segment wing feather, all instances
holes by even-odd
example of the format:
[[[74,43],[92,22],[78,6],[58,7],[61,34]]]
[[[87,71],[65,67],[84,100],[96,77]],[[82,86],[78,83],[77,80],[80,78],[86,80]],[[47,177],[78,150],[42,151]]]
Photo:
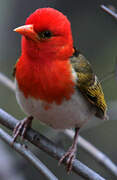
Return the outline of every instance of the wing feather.
[[[91,65],[87,60],[81,53],[76,50],[75,51],[74,55],[75,56],[71,57],[71,61],[72,67],[75,71],[77,75],[77,79],[76,86],[81,92],[89,101],[91,103],[97,108],[96,116],[102,118],[102,119],[106,119],[107,117],[106,113],[107,109],[106,101],[105,100],[103,91],[100,83],[97,77],[94,73]]]

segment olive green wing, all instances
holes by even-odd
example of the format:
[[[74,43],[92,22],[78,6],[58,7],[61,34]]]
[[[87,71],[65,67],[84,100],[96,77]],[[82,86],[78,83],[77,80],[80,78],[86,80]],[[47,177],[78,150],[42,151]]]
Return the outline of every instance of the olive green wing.
[[[97,77],[94,73],[91,65],[87,60],[79,51],[75,50],[73,57],[71,57],[70,62],[71,60],[72,67],[76,73],[78,78],[77,77],[76,86],[81,92],[90,102],[91,103],[96,107],[97,107],[96,110],[97,108],[96,116],[102,118],[102,119],[106,119],[107,117],[106,113],[107,109],[107,106],[105,100],[103,91],[100,83]]]

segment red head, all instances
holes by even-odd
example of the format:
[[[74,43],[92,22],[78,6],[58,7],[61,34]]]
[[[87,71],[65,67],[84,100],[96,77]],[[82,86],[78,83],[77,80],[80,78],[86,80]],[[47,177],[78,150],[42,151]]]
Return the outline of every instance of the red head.
[[[64,59],[69,58],[73,53],[73,48],[72,35],[71,30],[70,23],[66,16],[65,16],[60,12],[52,8],[40,8],[42,9],[38,9],[27,18],[25,25],[15,29],[16,32],[18,32],[24,36],[22,40],[22,53],[25,53],[30,56],[36,58],[42,57],[44,54],[48,56],[51,52],[51,57],[52,59],[52,55]]]
[[[50,103],[55,102],[59,104],[65,99],[69,99],[74,92],[74,83],[72,78],[71,67],[69,60],[70,56],[72,56],[73,52],[73,44],[70,23],[66,17],[60,12],[54,9],[50,8],[43,8],[37,10],[27,18],[25,25],[15,29],[15,31],[23,35],[22,42],[22,54],[16,66],[16,78],[20,89],[24,94],[27,99],[28,95],[37,99],[41,99],[46,102]]]

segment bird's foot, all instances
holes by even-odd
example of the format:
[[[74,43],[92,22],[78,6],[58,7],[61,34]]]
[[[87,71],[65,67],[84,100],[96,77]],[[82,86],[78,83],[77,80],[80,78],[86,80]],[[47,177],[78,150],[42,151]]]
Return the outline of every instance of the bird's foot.
[[[68,173],[70,173],[72,169],[72,165],[76,155],[75,153],[76,151],[76,147],[75,149],[72,145],[69,150],[63,155],[59,161],[59,165],[60,164],[67,158],[67,162],[66,160],[67,165],[66,168]]]
[[[24,139],[27,129],[31,126],[32,121],[33,117],[31,116],[29,117],[28,117],[17,123],[16,127],[14,128],[13,135],[13,141],[12,143],[13,145],[19,135],[21,135],[21,139]]]

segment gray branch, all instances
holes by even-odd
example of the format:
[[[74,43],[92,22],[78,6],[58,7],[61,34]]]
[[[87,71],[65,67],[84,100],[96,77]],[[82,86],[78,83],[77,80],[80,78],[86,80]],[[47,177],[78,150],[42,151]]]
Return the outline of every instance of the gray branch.
[[[11,80],[2,73],[0,71],[0,83],[4,85],[6,87],[15,92],[15,87],[13,81]]]
[[[112,16],[117,20],[117,13],[111,9],[104,5],[99,6],[107,13]]]
[[[117,177],[117,166],[113,163],[109,157],[99,150],[89,142],[84,139],[83,137],[79,136],[78,141],[78,145],[88,153],[92,157],[104,167],[110,171],[108,172],[110,172]],[[71,130],[65,130],[64,133],[66,135],[70,138],[73,139],[74,135],[74,132]]]
[[[59,147],[57,147],[57,144],[55,144],[47,138],[42,135],[38,132],[31,128],[27,131],[26,138],[26,139],[36,146],[44,151],[52,157],[58,160],[60,159],[65,152]],[[95,172],[79,161],[75,159],[73,163],[73,171],[77,174],[84,178],[86,180],[105,180],[105,179]],[[1,109],[0,110],[0,123],[9,129],[13,130],[16,125],[18,122],[18,120]],[[66,164],[66,160],[65,159],[64,164]],[[19,145],[18,146],[19,148]]]
[[[30,162],[31,162],[32,165],[39,170],[40,173],[49,180],[57,180],[59,179],[54,176],[56,175],[53,175],[51,171],[37,158],[33,153],[24,146],[18,143],[14,143],[16,144],[12,145],[12,137],[8,135],[5,131],[0,128],[0,138],[8,144],[24,157],[26,159]]]
[[[16,165],[16,158],[14,158],[14,154],[10,154],[12,153],[10,152],[8,147],[6,147],[5,143],[0,140],[0,180],[26,180],[22,171],[20,171],[22,170],[17,168],[20,166]],[[21,165],[20,159],[19,162],[20,164],[18,165]],[[23,161],[22,165],[24,163]]]

